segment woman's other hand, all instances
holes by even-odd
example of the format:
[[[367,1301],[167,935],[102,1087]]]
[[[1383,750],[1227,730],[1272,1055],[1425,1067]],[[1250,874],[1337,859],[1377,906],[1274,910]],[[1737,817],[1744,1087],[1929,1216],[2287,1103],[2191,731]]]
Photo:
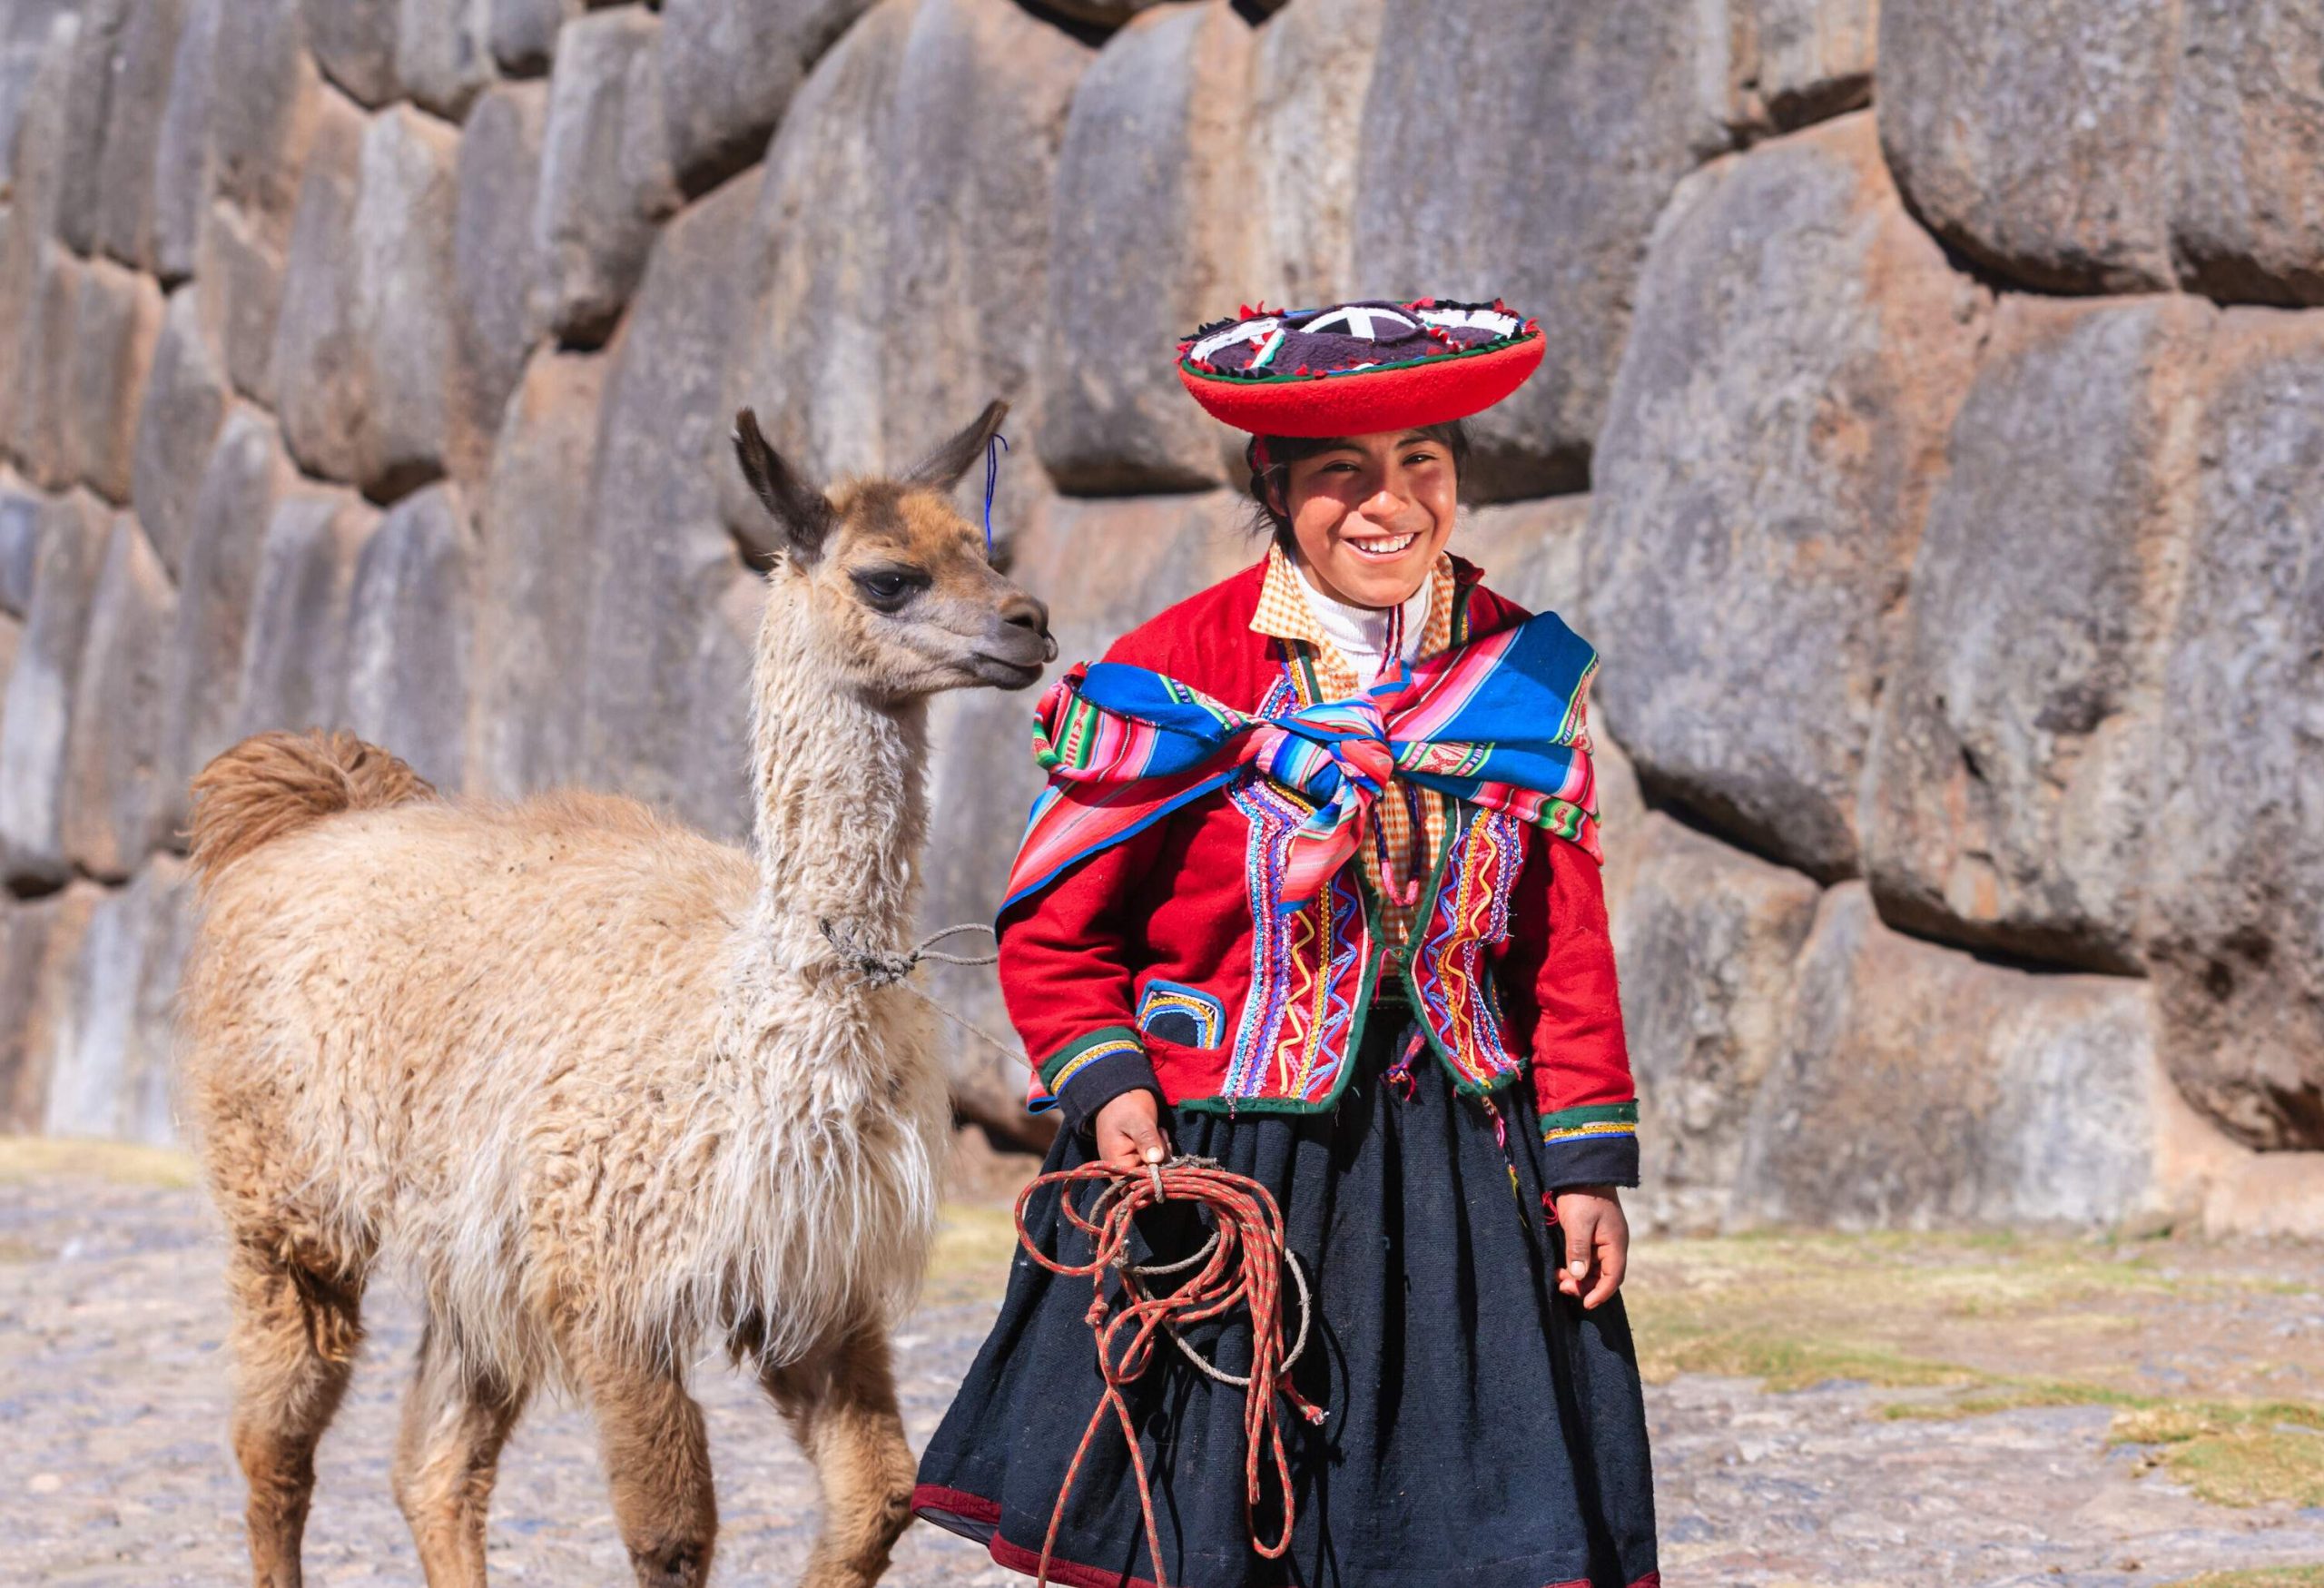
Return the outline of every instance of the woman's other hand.
[[[1098,1158],[1114,1169],[1135,1171],[1169,1157],[1169,1142],[1159,1123],[1159,1108],[1155,1093],[1142,1089],[1123,1092],[1102,1106],[1094,1121],[1093,1131]]]
[[[1629,1238],[1627,1221],[1615,1187],[1572,1187],[1553,1193],[1553,1207],[1564,1243],[1564,1260],[1558,1275],[1558,1288],[1564,1294],[1580,1297],[1584,1307],[1592,1309],[1615,1294],[1626,1272]]]

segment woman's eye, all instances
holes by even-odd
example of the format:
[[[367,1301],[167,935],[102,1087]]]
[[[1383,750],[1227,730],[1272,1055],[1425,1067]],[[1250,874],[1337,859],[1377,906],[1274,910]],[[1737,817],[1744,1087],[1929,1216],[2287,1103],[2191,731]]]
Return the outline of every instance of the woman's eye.
[[[1429,452],[1417,452],[1405,457],[1404,463],[1406,467],[1417,467],[1437,461],[1436,456]]]

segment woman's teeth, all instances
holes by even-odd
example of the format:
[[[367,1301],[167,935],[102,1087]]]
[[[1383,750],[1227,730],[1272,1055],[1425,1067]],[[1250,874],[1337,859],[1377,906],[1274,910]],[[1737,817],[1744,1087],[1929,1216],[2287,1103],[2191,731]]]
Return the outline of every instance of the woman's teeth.
[[[1381,559],[1389,558],[1400,554],[1410,547],[1417,538],[1416,534],[1408,534],[1402,537],[1383,539],[1352,540],[1345,543],[1358,555]]]

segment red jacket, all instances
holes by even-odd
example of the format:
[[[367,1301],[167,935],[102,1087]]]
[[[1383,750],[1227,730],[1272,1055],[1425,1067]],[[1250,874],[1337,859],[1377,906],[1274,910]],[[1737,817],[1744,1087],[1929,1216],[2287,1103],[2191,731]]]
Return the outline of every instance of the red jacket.
[[[1267,836],[1302,811],[1275,812],[1285,796],[1255,774],[1085,861],[1001,919],[999,971],[1011,1018],[1036,1063],[1034,1107],[1060,1104],[1077,1129],[1115,1095],[1144,1086],[1177,1108],[1311,1112],[1333,1107],[1347,1077],[1382,969],[1377,908],[1354,863],[1344,866],[1324,897],[1260,942],[1256,922],[1277,919],[1265,898]],[[1416,948],[1407,996],[1462,1090],[1486,1093],[1530,1071],[1554,1184],[1637,1184],[1636,1109],[1598,864],[1575,844],[1462,804],[1436,883],[1424,894],[1413,941],[1452,941],[1455,951],[1435,961]],[[1117,641],[1104,659],[1151,668],[1242,710],[1280,709],[1297,685],[1299,641],[1274,638],[1251,627],[1267,568],[1264,561],[1177,605]],[[1482,587],[1473,568],[1459,564],[1454,642],[1520,621],[1528,614]]]

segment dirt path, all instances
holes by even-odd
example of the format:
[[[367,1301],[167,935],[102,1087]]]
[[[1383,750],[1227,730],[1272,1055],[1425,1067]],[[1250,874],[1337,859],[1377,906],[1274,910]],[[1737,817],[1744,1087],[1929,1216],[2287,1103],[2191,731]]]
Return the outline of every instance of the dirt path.
[[[2324,1436],[2300,1419],[2324,1386],[2324,1297],[2309,1286],[2317,1253],[2148,1245],[2141,1248],[1827,1238],[1661,1244],[1644,1252],[1631,1290],[1649,1369],[1667,1583],[1689,1584],[2156,1584],[2220,1571],[2324,1563]],[[97,1584],[215,1583],[241,1580],[240,1487],[222,1435],[228,1391],[215,1240],[198,1195],[182,1187],[24,1172],[0,1178],[0,1530],[9,1582]],[[409,1307],[392,1297],[372,1310],[373,1333],[348,1406],[326,1443],[308,1559],[312,1583],[416,1583],[416,1561],[387,1491],[385,1460],[415,1326]],[[559,1407],[529,1417],[505,1463],[491,1537],[497,1581],[565,1583],[626,1581],[583,1417]],[[768,1409],[729,1372],[701,1375],[721,1484],[723,1583],[789,1584],[812,1536],[813,1482]],[[899,1342],[912,1436],[925,1439],[981,1336],[1007,1237],[997,1213],[970,1209],[955,1220],[926,1305]],[[914,1528],[889,1580],[901,1588],[1018,1582],[960,1540]],[[2280,1495],[2256,1505],[2211,1504],[2195,1492]],[[2282,1402],[2257,1417],[2220,1421],[2257,1396]],[[2113,1443],[2126,1427],[2164,1443]],[[2243,1583],[2324,1582],[2270,1573]]]

